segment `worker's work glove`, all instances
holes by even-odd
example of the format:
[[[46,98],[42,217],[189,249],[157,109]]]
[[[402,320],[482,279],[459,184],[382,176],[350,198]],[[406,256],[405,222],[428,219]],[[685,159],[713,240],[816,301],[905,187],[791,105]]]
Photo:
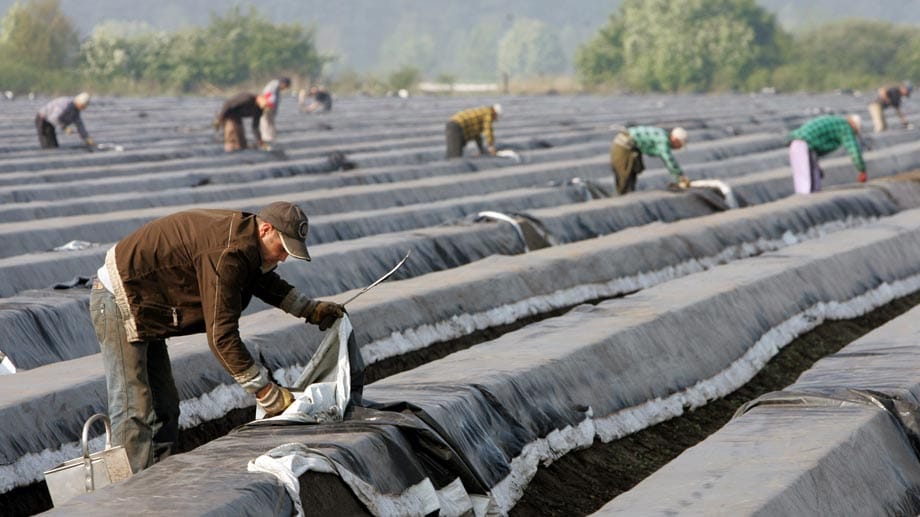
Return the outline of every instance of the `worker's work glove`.
[[[318,325],[320,330],[324,331],[333,325],[336,319],[341,318],[346,312],[345,306],[333,302],[323,301],[319,301],[307,317],[307,322]]]
[[[686,189],[690,187],[690,180],[685,176],[681,176],[678,180],[678,186],[683,189]]]
[[[867,181],[868,177],[866,171],[861,171],[858,176],[857,181],[861,183],[865,183]]]
[[[265,412],[265,418],[272,417],[282,413],[286,409],[295,401],[294,397],[290,390],[274,383],[269,383],[266,390],[261,396],[257,395],[256,398],[258,404]]]
[[[91,138],[86,138],[85,140],[85,144],[89,147],[94,147],[95,145],[95,143],[93,139]]]

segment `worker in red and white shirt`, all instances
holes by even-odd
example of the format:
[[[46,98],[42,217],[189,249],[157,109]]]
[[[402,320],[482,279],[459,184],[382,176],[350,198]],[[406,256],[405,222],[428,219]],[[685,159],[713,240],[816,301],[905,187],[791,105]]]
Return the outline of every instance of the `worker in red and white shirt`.
[[[264,101],[262,116],[260,120],[260,131],[262,139],[262,149],[271,149],[271,143],[274,139],[276,134],[275,122],[275,118],[281,98],[281,92],[288,89],[291,84],[290,78],[286,77],[282,77],[271,81],[266,85],[260,95]]]

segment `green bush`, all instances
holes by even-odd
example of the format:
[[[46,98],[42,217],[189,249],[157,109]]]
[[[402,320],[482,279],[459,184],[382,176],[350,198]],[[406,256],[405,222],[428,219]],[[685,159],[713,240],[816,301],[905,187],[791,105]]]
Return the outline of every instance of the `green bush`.
[[[421,73],[417,68],[410,66],[405,66],[389,75],[387,83],[390,89],[394,90],[398,90],[402,89],[411,90],[417,85],[421,78]]]

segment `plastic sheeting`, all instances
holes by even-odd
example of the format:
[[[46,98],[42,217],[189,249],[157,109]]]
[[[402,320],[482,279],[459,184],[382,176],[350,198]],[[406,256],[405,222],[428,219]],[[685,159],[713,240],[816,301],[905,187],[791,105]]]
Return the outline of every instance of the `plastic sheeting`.
[[[9,221],[28,220],[41,217],[55,217],[182,204],[205,203],[270,195],[274,193],[372,183],[380,183],[466,172],[483,168],[486,164],[473,165],[469,162],[435,162],[412,166],[384,164],[375,169],[356,171],[350,174],[318,175],[314,173],[336,170],[324,160],[313,159],[286,161],[260,165],[231,163],[219,168],[210,167],[161,172],[152,176],[144,177],[147,167],[140,164],[134,175],[118,179],[112,174],[63,189],[59,185],[23,186],[0,188],[0,200],[18,201],[0,207],[0,220]],[[553,152],[538,152],[529,157],[531,162],[557,161],[567,158],[582,158],[602,154],[607,143],[574,151],[567,148]],[[491,160],[487,168],[495,169],[512,164]],[[155,186],[161,192],[143,192]]]
[[[24,289],[46,286],[71,276],[91,274],[101,260],[101,252],[71,252],[51,257],[42,256],[0,259],[0,295],[8,296]],[[113,216],[106,224],[98,223],[83,224],[83,219],[69,221],[76,226],[68,226],[60,220],[49,220],[59,227],[47,227],[47,233],[36,229],[34,224],[22,226],[22,231],[35,241],[29,247],[48,249],[69,239],[71,230],[77,230],[95,238],[104,233],[123,235],[156,216],[163,215],[158,211],[126,212],[125,216],[136,214],[126,219],[118,219]],[[791,182],[785,170],[769,172],[765,175],[758,175],[758,183],[747,180],[741,182],[729,181],[737,196],[749,204],[771,201],[791,192]],[[334,238],[341,233],[342,237],[380,230],[393,230],[389,225],[400,226],[406,221],[412,221],[412,208],[423,209],[417,205],[402,213],[397,209],[389,209],[379,213],[368,213],[367,222],[353,233],[342,228],[347,226],[345,221],[354,223],[353,216],[343,216],[343,223],[332,222],[329,231],[319,230],[325,237]],[[877,171],[878,174],[897,172],[908,167],[914,158],[894,156],[879,160],[879,167],[889,167],[892,169]],[[436,218],[435,214],[450,215],[433,205],[428,208],[438,212],[426,212]],[[8,226],[10,242],[18,242],[15,231]],[[254,201],[252,206],[242,207],[255,211],[260,205]],[[911,146],[905,146],[905,152],[915,152]],[[847,172],[835,181],[850,177]],[[327,220],[334,220],[336,216],[330,216]],[[713,165],[713,169],[719,167],[718,163]],[[647,171],[645,176],[655,173]],[[624,199],[634,199],[633,195]],[[43,238],[48,240],[42,245]]]
[[[690,449],[628,492],[611,501],[593,515],[798,515],[916,515],[920,509],[920,466],[910,442],[888,413],[876,407],[845,403],[845,407],[759,408],[731,423],[699,445]]]
[[[635,290],[734,258],[781,247],[800,239],[819,235],[823,223],[845,227],[837,218],[858,209],[860,203],[845,202],[845,197],[877,196],[879,205],[872,210],[895,210],[887,196],[872,189],[860,189],[845,193],[823,193],[810,198],[788,199],[775,206],[729,212],[713,216],[722,222],[703,225],[690,220],[654,229],[638,228],[616,235],[519,258],[495,257],[432,278],[382,285],[357,302],[350,314],[361,318],[358,340],[363,344],[363,356],[373,361],[467,334],[479,328],[509,323],[521,317],[597,298]],[[252,404],[216,364],[201,336],[178,339],[171,347],[176,378],[187,384],[180,389],[190,397],[183,404],[183,428],[220,417],[231,409]],[[55,398],[76,411],[42,416],[56,433],[32,432],[25,442],[10,441],[11,450],[5,451],[12,462],[26,451],[42,452],[45,445],[62,442],[57,430],[78,428],[89,414],[81,414],[84,408],[104,408],[104,397],[94,390],[84,391],[87,382],[100,387],[97,359],[52,365],[39,372],[25,372],[21,382],[45,387],[48,377],[69,382],[48,385]],[[304,334],[303,325],[272,310],[244,320],[245,340],[262,354],[271,369],[303,364],[301,353],[309,353],[317,344],[310,332]],[[11,408],[2,421],[19,422],[18,411],[25,411],[22,422],[30,422],[46,405],[31,406],[34,395],[28,392],[15,396],[9,391]],[[401,256],[403,250],[384,248],[393,256],[381,256],[379,267],[367,271],[348,266],[352,273],[368,275],[359,285],[366,284]],[[15,468],[28,481],[28,474],[56,461],[26,460]],[[322,245],[313,250],[317,259],[311,267],[321,264],[348,265],[347,260],[319,259],[325,255]],[[71,453],[50,457],[59,461],[76,454],[75,448]],[[180,343],[197,343],[193,349],[183,349]],[[897,189],[905,192],[913,185],[909,182]],[[786,233],[791,227],[804,233]],[[515,238],[506,230],[509,243]],[[177,355],[185,350],[192,355]]]
[[[869,310],[902,293],[920,289],[920,271],[914,258],[920,251],[920,227],[915,212],[907,212],[866,228],[850,230],[784,250],[783,254],[765,255],[673,281],[627,297],[577,309],[367,386],[364,396],[378,407],[410,411],[442,437],[478,480],[489,489],[490,503],[499,511],[509,511],[540,463],[554,459],[574,448],[589,445],[595,437],[609,441],[730,392],[747,381],[780,348],[827,317],[848,317]],[[131,489],[132,497],[190,489],[188,477],[163,482],[140,473]],[[218,441],[226,451],[246,449],[249,439],[273,448],[277,433],[249,428],[245,439],[233,434]],[[398,480],[399,462],[366,463],[364,480],[390,484]],[[214,510],[209,500],[179,502],[182,511],[197,514]],[[119,500],[117,490],[93,502],[102,515]],[[247,485],[257,480],[225,479],[226,487],[249,492]],[[138,502],[138,512],[155,503],[160,511],[171,511],[167,501],[150,498],[148,503]],[[403,481],[395,493],[403,493],[416,483]],[[557,250],[549,248],[525,256],[530,257]],[[210,479],[196,486],[203,493]],[[290,433],[313,433],[302,427]],[[356,461],[372,461],[356,453]],[[167,469],[154,466],[150,472]]]
[[[404,278],[452,268],[495,254],[513,254],[523,252],[524,248],[512,229],[497,225],[479,226],[468,225],[449,228],[432,228],[404,234],[370,238],[349,243],[312,246],[311,251],[314,260],[309,263],[284,263],[279,268],[280,275],[291,283],[302,288],[313,297],[318,298],[360,287],[372,281],[409,249],[414,257],[400,271],[398,276]],[[35,291],[0,300],[0,319],[10,331],[0,338],[0,351],[4,351],[21,370],[98,352],[98,343],[88,313],[88,293],[84,289],[64,294],[59,291]],[[254,299],[250,311],[268,308],[266,304]],[[95,271],[102,262],[105,248],[95,252],[100,257],[90,270]]]
[[[420,203],[536,185],[555,180],[566,180],[574,175],[589,177],[606,177],[610,175],[607,159],[592,158],[568,164],[564,169],[556,165],[530,165],[511,168],[486,175],[425,179],[389,185],[355,186],[336,190],[334,195],[326,191],[316,191],[285,196],[286,200],[297,203],[310,215],[341,212],[344,206],[354,210],[365,210]],[[108,213],[104,219],[92,218],[88,216],[52,217],[56,214],[37,214],[33,217],[50,217],[36,221],[3,223],[0,227],[0,234],[11,244],[0,250],[0,256],[6,257],[53,248],[71,240],[85,240],[97,242],[116,241],[145,222],[189,206],[176,206]],[[735,144],[728,142],[716,142],[695,151],[699,156],[710,156],[747,152],[760,146],[776,146],[776,137],[759,137]],[[196,205],[197,208],[237,208],[255,211],[277,198],[278,194],[256,198],[246,198],[242,205],[223,202]],[[27,232],[28,238],[18,238]]]
[[[31,369],[46,364],[100,352],[99,345],[88,316],[88,291],[81,294],[36,291],[23,293],[13,299],[0,299],[0,328],[4,328],[0,340],[0,349],[19,370]]]
[[[173,163],[167,164],[169,165],[152,162],[147,166],[151,169],[158,167],[168,170],[173,169],[181,169],[188,163],[194,162],[203,165],[210,160],[211,165],[222,161],[226,162],[237,161],[250,161],[255,162],[266,161],[275,162],[264,168],[265,179],[276,179],[280,176],[296,173],[293,169],[285,169],[282,162],[275,161],[277,156],[267,156],[256,153],[242,153],[231,157],[214,155],[196,162],[197,159],[187,159],[169,160]],[[129,164],[124,166],[120,166],[116,164],[106,166],[107,160],[105,156],[95,155],[91,157],[86,156],[88,165],[84,168],[88,173],[95,174],[99,177],[106,176],[114,170],[119,168],[123,172],[125,177],[132,176],[138,171],[134,169],[135,164]],[[707,116],[712,118],[706,119],[714,124],[728,123],[729,120],[734,125],[744,117],[729,113],[733,110],[737,110],[737,106],[719,106],[713,107],[711,106],[703,110]],[[394,127],[392,132],[394,136],[398,136],[405,132],[406,128],[414,128],[421,127],[417,121],[427,116],[429,120],[439,120],[441,115],[434,112],[434,118],[431,117],[432,112],[422,116],[417,119],[406,122],[407,111],[401,111],[399,116],[400,122],[404,126]],[[54,177],[65,178],[72,173],[68,170],[63,170],[45,169],[45,164],[35,168],[35,170],[42,169],[42,172],[29,172],[27,175],[31,177],[33,181],[45,181]],[[662,111],[659,106],[652,104],[645,104],[644,101],[640,107],[637,103],[637,108],[635,111],[631,110],[629,114],[644,117],[648,120],[652,119],[661,120]],[[163,150],[162,156],[170,156],[169,146],[182,145],[182,146],[195,145],[194,141],[184,136],[181,138],[174,138],[174,143],[164,142],[152,142],[151,145]],[[37,152],[32,152],[28,154],[24,153],[23,156],[29,156],[29,159],[21,162],[20,170],[30,169],[32,165],[39,165],[46,156],[42,156]],[[524,158],[540,159],[541,156],[558,158],[565,155],[565,150],[561,149],[550,149],[544,154],[538,151],[531,153],[526,153],[530,156],[524,156]],[[330,122],[338,128],[347,127],[359,127],[368,121],[364,120],[359,121],[354,119],[350,120],[337,118],[333,123],[331,118]],[[180,173],[186,176],[184,181],[220,181],[220,178],[203,177],[199,175],[195,177],[196,171],[184,171]],[[462,164],[463,167],[468,167],[472,169],[479,167],[495,167],[491,160],[485,159],[483,160],[471,160]],[[527,126],[527,124],[533,124],[533,121],[517,126],[517,122],[513,118],[503,122],[501,129],[510,133],[512,129],[516,130]],[[296,159],[300,156],[315,156],[315,153],[326,152],[320,148],[316,148],[304,153],[291,152],[287,155]],[[269,358],[268,360],[276,365],[282,364],[289,359],[291,354],[280,354]],[[228,174],[224,180],[229,181],[248,181],[240,175],[234,175],[241,173],[245,167],[240,167],[239,170],[232,174]],[[539,121],[542,125],[548,120],[552,120],[553,114],[552,110],[541,110]],[[581,147],[577,152],[587,152],[596,149],[593,145],[589,143]],[[370,140],[360,134],[364,129],[360,129],[354,133],[355,141]],[[694,125],[687,127],[704,127],[706,122],[702,119],[693,119]],[[591,114],[595,121],[602,121],[605,117],[609,117],[609,114]],[[202,144],[208,146],[208,153],[215,152],[212,150],[218,148],[211,142],[205,142]],[[259,318],[266,328],[274,328],[273,322]],[[559,111],[565,113],[570,113],[571,109],[567,106],[559,105]],[[393,111],[384,117],[379,118],[388,122],[393,121]],[[63,154],[69,151],[63,150],[60,158],[66,158],[73,156],[81,157],[75,153],[71,154]],[[400,174],[399,169],[408,169],[403,165],[402,167],[393,167],[392,175]],[[694,135],[701,134],[700,138],[717,138],[717,136],[711,136],[702,132],[698,133],[694,132]],[[356,181],[360,182],[362,178],[371,178],[371,175],[355,176],[352,181]],[[59,167],[67,162],[63,160],[59,162],[51,163],[49,167]],[[158,185],[166,185],[167,178],[149,178],[155,181],[163,181]],[[604,170],[603,163],[598,169],[599,173],[604,174],[609,176],[609,170]],[[174,127],[169,124],[167,124],[163,132],[174,132]],[[31,272],[27,268],[19,270],[26,273],[21,276],[28,276]],[[414,169],[419,171],[432,166],[428,164]],[[175,113],[183,113],[189,109],[187,105]],[[303,158],[303,162],[322,161],[309,158]],[[572,135],[572,141],[578,141],[580,137],[577,135]],[[131,177],[125,184],[141,179]],[[773,134],[779,134],[776,127],[771,126]],[[148,137],[152,134],[146,126],[144,126]],[[341,138],[341,132],[336,132],[335,138]],[[690,155],[683,154],[678,158],[689,158]],[[754,127],[761,122],[751,120]],[[81,184],[78,180],[73,186],[78,188]],[[664,110],[671,114],[676,112],[672,109]],[[423,172],[412,171],[411,174],[424,174]],[[66,273],[63,278],[71,277],[71,273]],[[781,118],[777,117],[770,123],[775,123]],[[76,274],[92,270],[85,270],[72,273]],[[802,103],[805,104],[813,102],[811,99]],[[35,146],[31,144],[32,137],[30,137],[30,148]],[[383,178],[383,175],[377,175],[376,178]],[[59,275],[54,281],[61,280]],[[162,106],[170,106],[170,103],[166,103]],[[61,242],[53,242],[54,246]],[[96,265],[100,261],[92,261]],[[684,116],[687,113],[681,113],[680,116]],[[53,282],[49,282],[41,285],[47,285]],[[373,263],[370,267],[377,267]],[[183,183],[182,187],[189,186]],[[409,160],[415,159],[409,156]],[[7,179],[7,175],[4,175],[4,179]],[[209,188],[207,185],[201,188]],[[205,381],[201,384],[205,384],[209,381]],[[447,164],[436,164],[438,166]],[[346,176],[344,174],[335,176]],[[476,162],[475,167],[472,163]],[[694,110],[688,110],[688,113]],[[257,168],[249,166],[252,169]],[[152,182],[147,185],[153,185]],[[510,126],[507,122],[511,122]],[[373,139],[377,139],[376,135]],[[240,197],[247,197],[243,195]]]
[[[624,514],[635,512],[671,512],[682,515],[710,515],[714,513],[781,515],[845,515],[858,508],[861,514],[914,515],[920,512],[920,461],[917,448],[920,416],[920,386],[916,373],[920,368],[920,357],[916,345],[920,330],[920,308],[915,308],[818,362],[785,390],[768,394],[746,405],[725,427],[601,509],[597,515]]]
[[[458,480],[475,487],[475,479],[451,450],[424,422],[410,415],[359,408],[345,422],[320,426],[300,425],[244,426],[227,436],[197,448],[193,458],[186,454],[169,457],[162,463],[135,476],[111,490],[102,489],[93,494],[76,498],[52,512],[64,515],[106,515],[127,503],[140,512],[151,503],[148,490],[153,486],[176,485],[154,498],[163,504],[157,512],[181,515],[293,515],[295,508],[275,474],[247,472],[246,463],[279,446],[282,453],[302,448],[296,444],[311,444],[310,452],[333,463],[341,474],[357,485],[369,476],[374,483],[364,483],[362,496],[377,505],[383,515],[429,513],[421,510],[436,507],[439,496],[455,501],[464,488]],[[367,512],[361,502],[347,491],[343,492],[337,477],[334,485],[313,474],[307,482],[299,482],[304,504],[313,514],[334,515],[355,515]],[[385,473],[373,467],[392,464]],[[410,453],[414,450],[421,452],[418,456]]]
[[[409,248],[416,256],[399,275],[403,279],[480,260],[494,253],[510,254],[524,252],[524,247],[513,229],[499,225],[483,227],[463,227],[421,230],[400,235],[394,234],[352,242],[313,246],[315,260],[308,264],[293,262],[281,266],[282,276],[318,298],[366,285]],[[674,239],[695,238],[697,250],[706,251],[695,257],[711,260],[748,255],[782,246],[815,232],[827,231],[894,213],[899,209],[881,189],[855,189],[850,191],[785,201],[786,211],[780,215],[772,215],[773,207],[762,207],[753,211],[756,217],[740,213],[722,218],[723,233],[732,226],[731,234],[716,240],[689,229],[697,223],[690,222],[674,228]],[[87,294],[68,293],[63,300],[54,301],[55,292],[37,292],[32,296],[7,298],[7,311],[0,313],[14,330],[6,341],[0,337],[0,348],[14,357],[28,357],[19,367],[29,368],[98,351],[95,335],[85,309]],[[564,237],[564,241],[585,240],[658,220],[672,221],[711,214],[714,208],[702,196],[654,192],[531,212],[552,235]],[[920,187],[913,182],[885,189],[899,191],[904,207],[920,206]],[[46,303],[55,309],[28,306],[37,294],[44,294]],[[566,295],[555,302],[570,305],[592,299],[579,296],[570,300]],[[637,271],[619,266],[618,271],[650,272],[653,263],[645,260]],[[594,297],[616,294],[601,290],[593,292]],[[262,302],[255,301],[251,310],[267,308]],[[606,283],[605,277],[596,276],[592,282]],[[731,251],[731,246],[746,246],[750,249]],[[611,275],[616,274],[606,268],[598,270]],[[710,232],[712,226],[706,225],[703,230]],[[103,259],[92,265],[93,271]],[[668,247],[673,254],[678,248]],[[513,311],[502,317],[510,318]]]
[[[368,210],[423,203],[537,185],[551,181],[566,180],[576,175],[588,178],[610,178],[609,165],[606,157],[574,161],[562,167],[556,164],[513,167],[485,175],[479,174],[460,177],[430,178],[388,185],[359,186],[337,189],[334,196],[324,190],[285,196],[288,200],[299,204],[310,215],[338,213],[346,206],[353,210]],[[28,222],[11,222],[0,225],[0,234],[11,244],[0,250],[0,255],[7,257],[20,254],[50,249],[72,240],[85,240],[97,242],[115,241],[147,221],[187,207],[182,204],[170,207],[152,208],[111,213],[103,220],[86,216],[63,217]],[[883,159],[868,152],[867,157],[875,176],[889,175],[920,166],[920,144],[906,144],[887,151]],[[770,187],[756,186],[761,190],[768,188],[767,192],[747,191],[743,185],[729,181],[737,196],[749,204],[770,201],[789,194],[791,181],[775,182],[786,172],[775,171],[769,182]],[[736,143],[720,142],[694,152],[711,158],[748,151],[750,146],[769,146],[774,138],[759,137],[755,140]],[[234,207],[254,211],[277,198],[278,194],[257,198],[247,198],[245,204]],[[646,171],[641,182],[651,185],[667,181],[665,171]],[[233,207],[225,202],[216,202],[202,207]],[[710,167],[711,171],[721,170],[717,161]],[[841,175],[835,182],[840,183],[844,179]]]

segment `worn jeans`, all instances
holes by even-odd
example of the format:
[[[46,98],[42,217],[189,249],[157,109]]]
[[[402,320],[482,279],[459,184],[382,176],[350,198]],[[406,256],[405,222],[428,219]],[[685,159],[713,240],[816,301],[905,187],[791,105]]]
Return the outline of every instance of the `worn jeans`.
[[[35,119],[36,130],[37,130],[39,142],[42,149],[58,148],[59,147],[56,135],[56,131],[54,126],[39,115],[37,115]]]
[[[446,159],[461,157],[466,143],[462,129],[459,123],[455,121],[450,121],[445,125],[446,147]]]
[[[106,378],[108,397],[108,411],[112,426],[112,444],[125,446],[132,470],[136,473],[153,464],[158,458],[167,456],[178,436],[179,396],[173,377],[165,340],[137,342],[128,342],[124,326],[124,320],[113,295],[96,281],[90,299],[90,309],[95,332],[100,343]]]

